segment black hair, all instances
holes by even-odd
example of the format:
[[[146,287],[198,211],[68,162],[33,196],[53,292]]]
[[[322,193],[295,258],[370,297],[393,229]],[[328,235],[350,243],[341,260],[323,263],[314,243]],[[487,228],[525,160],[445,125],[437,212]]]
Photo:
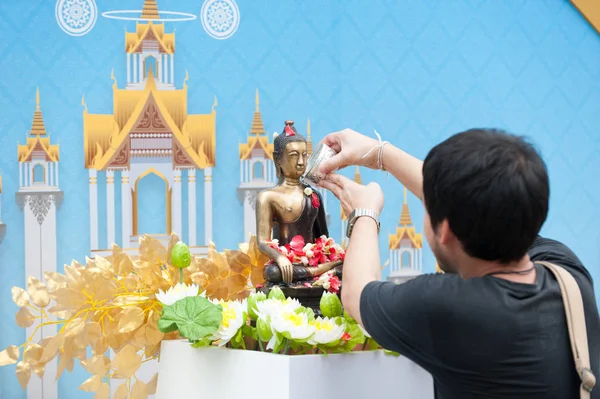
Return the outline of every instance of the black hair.
[[[428,154],[423,165],[423,192],[425,204],[434,232],[443,220],[447,220],[451,230],[461,243],[465,252],[470,256],[485,260],[506,263],[519,260],[525,255],[537,236],[548,214],[550,189],[546,165],[534,147],[524,139],[496,129],[471,129],[453,136],[436,146]]]
[[[279,161],[284,151],[287,144],[293,142],[307,142],[303,136],[299,134],[293,125],[293,121],[286,121],[286,126],[281,134],[277,135],[277,136],[274,140],[274,145],[273,158],[276,163]],[[289,127],[295,134],[290,136],[286,135],[286,128]]]

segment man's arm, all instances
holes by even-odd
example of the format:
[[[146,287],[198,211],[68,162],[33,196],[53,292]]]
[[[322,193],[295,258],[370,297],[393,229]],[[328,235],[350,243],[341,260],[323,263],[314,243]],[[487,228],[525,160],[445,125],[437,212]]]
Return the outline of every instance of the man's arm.
[[[423,162],[415,157],[390,144],[386,144],[383,149],[383,167],[387,170],[410,191],[421,200],[423,200],[423,173],[422,175]]]
[[[368,217],[362,217],[356,220],[345,258],[342,295],[342,302],[347,313],[362,325],[360,310],[360,299],[364,288],[369,282],[380,280],[380,262],[378,238],[377,226],[374,220]]]

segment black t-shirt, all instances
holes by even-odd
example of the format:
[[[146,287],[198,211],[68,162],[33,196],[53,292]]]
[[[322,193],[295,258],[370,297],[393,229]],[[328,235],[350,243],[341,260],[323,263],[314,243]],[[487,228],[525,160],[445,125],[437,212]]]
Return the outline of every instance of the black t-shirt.
[[[402,354],[427,370],[434,378],[436,397],[440,399],[499,398],[553,398],[562,399],[579,398],[580,381],[575,370],[559,285],[552,273],[540,265],[536,265],[536,284],[522,284],[491,276],[466,280],[451,274],[436,274],[424,275],[400,285],[389,282],[372,282],[366,286],[361,296],[360,310],[365,329],[382,347]],[[591,276],[574,253],[559,242],[538,237],[530,251],[532,261],[549,261],[565,268],[575,277],[582,292],[585,312],[592,370],[600,382],[600,322]],[[600,385],[592,391],[592,399],[600,399]]]

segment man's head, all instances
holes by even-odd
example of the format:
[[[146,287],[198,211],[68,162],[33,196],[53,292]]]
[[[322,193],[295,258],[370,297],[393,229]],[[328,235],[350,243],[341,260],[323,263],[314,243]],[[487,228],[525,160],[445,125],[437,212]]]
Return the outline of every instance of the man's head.
[[[549,183],[545,164],[535,149],[522,138],[513,136],[501,131],[489,129],[472,129],[453,136],[433,148],[426,157],[423,167],[423,189],[425,208],[425,235],[443,271],[460,272],[459,259],[465,255],[479,259],[507,264],[523,259],[548,215]]]

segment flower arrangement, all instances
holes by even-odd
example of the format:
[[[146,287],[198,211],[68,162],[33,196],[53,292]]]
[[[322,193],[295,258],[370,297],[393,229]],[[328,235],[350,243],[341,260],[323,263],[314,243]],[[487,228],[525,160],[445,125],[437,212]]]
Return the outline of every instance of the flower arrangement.
[[[298,235],[293,237],[290,243],[283,246],[279,246],[279,242],[276,238],[268,243],[269,246],[288,258],[291,263],[302,264],[308,267],[316,267],[321,264],[329,262],[339,261],[343,261],[345,257],[345,250],[331,238],[324,236],[319,237],[314,243],[305,243],[302,236]],[[304,283],[305,287],[320,286],[332,293],[338,293],[342,282],[334,274],[333,270],[315,278],[313,283]],[[314,195],[311,190],[311,195]]]
[[[327,353],[340,353],[356,350],[375,349],[379,347],[355,321],[343,312],[341,303],[337,295],[324,292],[319,306],[323,316],[316,317],[312,309],[304,307],[296,300],[285,297],[278,287],[271,290],[268,298],[263,292],[252,292],[247,299],[226,301],[220,300],[211,300],[202,295],[187,297],[163,308],[163,314],[158,323],[159,330],[166,333],[177,331],[195,347],[216,345],[240,349],[266,351],[285,354]]]
[[[75,261],[64,267],[64,273],[45,273],[45,282],[29,277],[26,288],[12,287],[12,298],[19,308],[16,317],[17,324],[24,328],[36,326],[33,332],[21,346],[11,345],[0,353],[0,366],[16,364],[16,376],[22,387],[26,387],[33,373],[43,377],[46,364],[58,357],[57,379],[66,370],[72,371],[76,358],[92,376],[80,386],[82,390],[95,393],[96,399],[109,398],[111,381],[117,380],[118,386],[113,398],[144,398],[156,391],[157,374],[149,381],[139,381],[135,375],[142,364],[159,358],[162,340],[188,339],[193,347],[216,346],[291,354],[314,353],[336,353],[362,349],[378,349],[377,345],[358,324],[344,313],[337,294],[324,293],[319,307],[324,317],[315,317],[313,311],[288,298],[277,287],[271,290],[268,297],[252,288],[263,284],[263,270],[268,258],[261,253],[254,237],[238,250],[227,250],[221,253],[211,244],[207,258],[192,257],[186,245],[173,234],[167,248],[150,236],[140,238],[139,256],[131,256],[115,245],[110,257],[86,258],[85,266]],[[319,257],[343,257],[343,252],[328,239],[323,238],[311,248],[302,243],[302,250],[307,258],[310,250]],[[57,325],[57,334],[34,343],[34,337],[39,329],[50,325]],[[327,289],[335,288],[334,276],[320,278],[318,283]],[[299,253],[300,241],[296,240],[288,249]],[[111,348],[116,355],[111,359],[104,354]]]

